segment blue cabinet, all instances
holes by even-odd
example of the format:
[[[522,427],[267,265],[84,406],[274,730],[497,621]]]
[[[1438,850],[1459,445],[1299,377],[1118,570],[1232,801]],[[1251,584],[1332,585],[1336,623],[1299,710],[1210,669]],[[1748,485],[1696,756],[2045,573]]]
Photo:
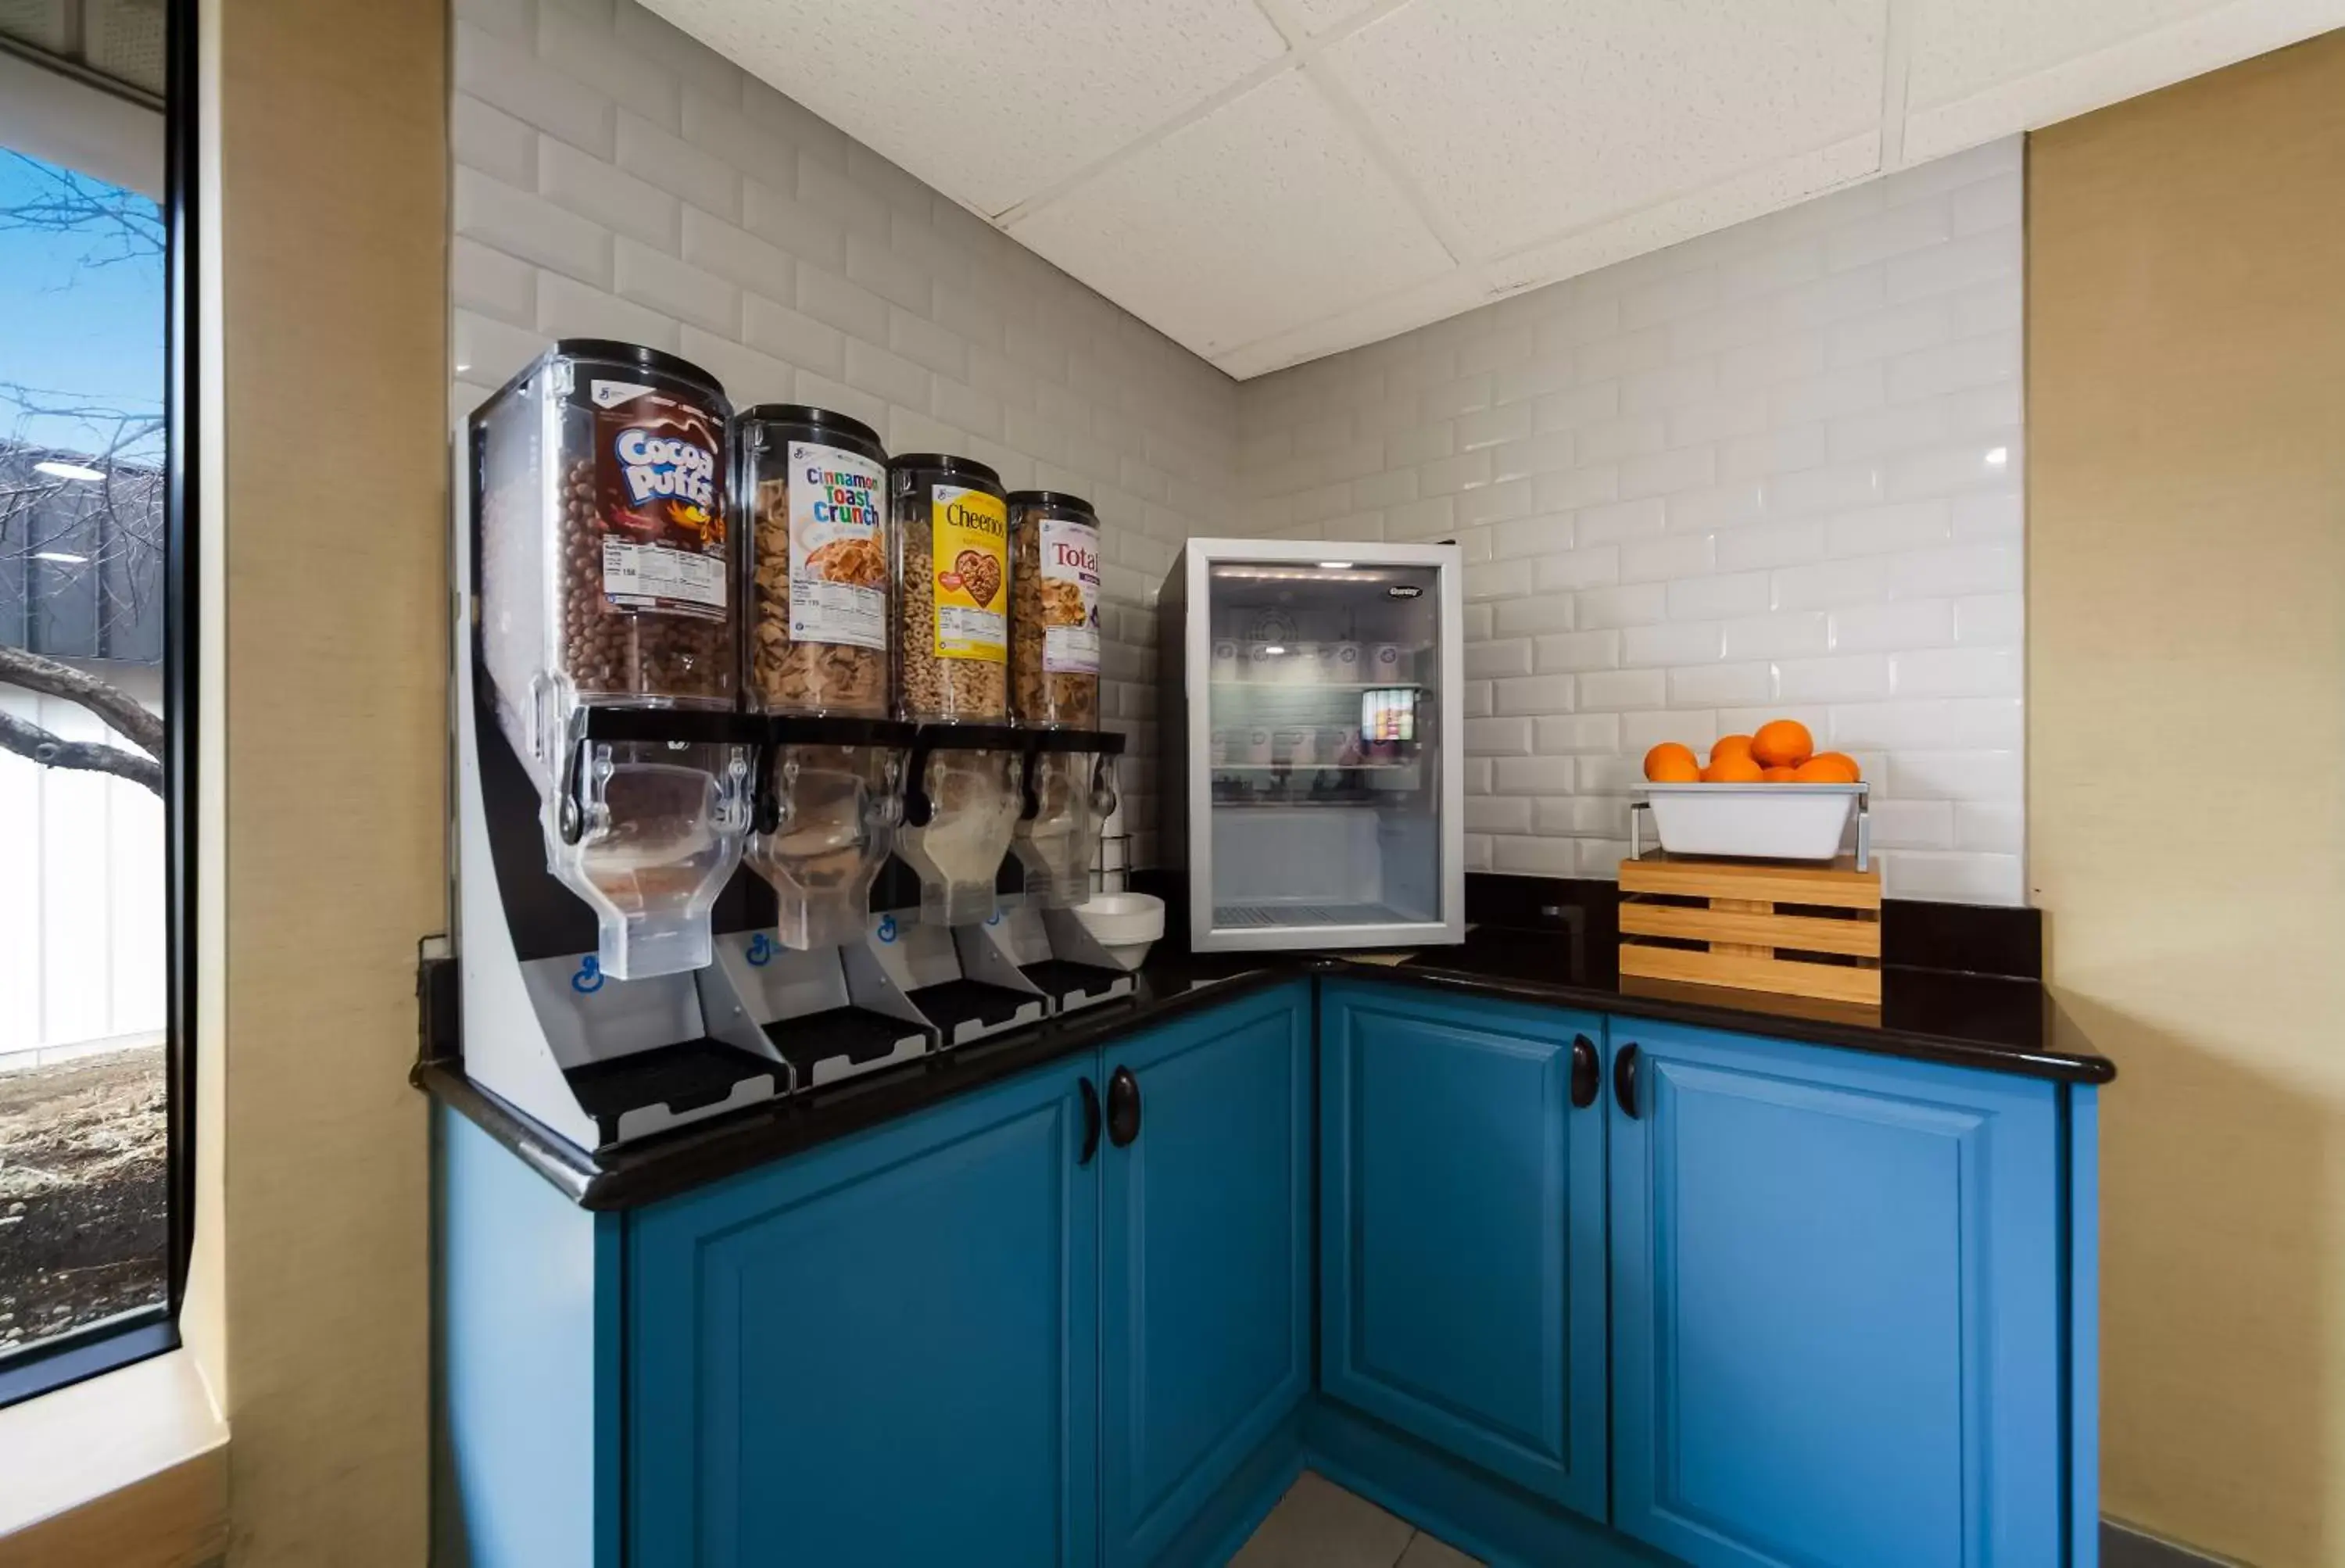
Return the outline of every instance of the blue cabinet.
[[[1701,1568],[2035,1565],[2064,1562],[2063,1255],[2059,1088],[2049,1083],[1619,1019],[1610,1039],[1636,1113],[1616,1102],[1610,1134],[1615,1525]]]
[[[627,1261],[627,1522],[631,1568],[764,1568],[767,1565],[942,1563],[1033,1568],[1098,1561],[1098,1167],[1081,1163],[1086,1124],[1079,1082],[1098,1070],[1087,1054],[877,1131],[644,1212],[632,1222]]]
[[[1140,1125],[1128,1145],[1102,1146],[1102,1425],[1101,1451],[1105,1558],[1111,1568],[1152,1563],[1309,1393],[1312,1196],[1310,988],[1294,984],[1111,1046],[1103,1062],[1109,1082],[1128,1072]]]
[[[1600,1519],[1607,1486],[1604,1107],[1600,1095],[1582,1108],[1570,1105],[1575,1046],[1583,1048],[1586,1084],[1605,1034],[1601,1018],[1558,1009],[1454,998],[1400,987],[1328,983],[1323,990],[1321,1072],[1322,1191],[1320,1378],[1324,1392],[1532,1492]]]

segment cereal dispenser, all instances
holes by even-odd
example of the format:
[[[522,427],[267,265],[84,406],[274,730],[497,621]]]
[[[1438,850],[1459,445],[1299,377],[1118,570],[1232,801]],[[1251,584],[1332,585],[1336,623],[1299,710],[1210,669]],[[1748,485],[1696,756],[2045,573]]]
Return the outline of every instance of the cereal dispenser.
[[[1028,734],[1027,782],[1014,847],[1027,871],[1028,893],[1046,907],[1069,908],[1087,899],[1099,825],[1115,807],[1112,755],[1121,749],[1122,737],[1100,731],[1100,527],[1091,504],[1080,497],[1044,491],[1020,491],[1009,496],[1012,564],[1012,697],[1016,718]]]
[[[939,453],[897,457],[888,469],[897,556],[898,628],[897,708],[899,717],[919,727],[909,760],[898,852],[919,878],[921,921],[945,927],[983,921],[996,913],[996,881],[1023,806],[1022,738],[1010,726],[1009,661],[1010,578],[1006,499],[993,469],[970,460]]]
[[[778,940],[792,950],[811,951],[861,939],[871,886],[893,846],[905,757],[914,727],[891,719],[890,551],[885,454],[876,433],[856,420],[818,408],[766,404],[745,412],[736,424],[737,512],[744,523],[746,706],[768,718],[756,823],[746,854],[750,864],[774,889],[779,901]]]
[[[737,711],[741,625],[726,484],[729,403],[707,372],[663,351],[598,340],[564,340],[523,370],[471,415],[460,438],[452,722],[457,742],[458,892],[466,1069],[477,1082],[574,1141],[594,1148],[774,1095],[788,1074],[711,972],[714,912],[737,866],[752,823],[757,739]]]
[[[905,761],[916,728],[892,718],[892,570],[886,456],[877,433],[862,423],[822,408],[776,404],[746,409],[735,421],[734,512],[742,530],[745,707],[760,738],[755,820],[744,859],[760,881],[746,890],[747,916],[718,938],[718,964],[751,1018],[791,1067],[795,1085],[807,1088],[926,1053],[934,1033],[893,978],[865,950],[872,888],[896,841]]]

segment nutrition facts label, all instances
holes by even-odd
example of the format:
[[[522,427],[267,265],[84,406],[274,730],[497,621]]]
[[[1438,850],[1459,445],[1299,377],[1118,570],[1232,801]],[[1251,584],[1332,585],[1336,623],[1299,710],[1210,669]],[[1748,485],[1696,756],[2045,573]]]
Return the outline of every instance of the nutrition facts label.
[[[631,607],[690,609],[697,606],[720,612],[726,605],[726,585],[724,558],[655,545],[636,545],[606,537],[603,545],[604,595],[615,604]]]

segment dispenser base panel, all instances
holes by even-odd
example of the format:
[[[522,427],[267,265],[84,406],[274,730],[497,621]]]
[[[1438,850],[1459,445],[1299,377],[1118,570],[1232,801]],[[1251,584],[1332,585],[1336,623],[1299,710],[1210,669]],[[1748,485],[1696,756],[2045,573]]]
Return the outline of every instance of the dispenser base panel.
[[[843,1006],[764,1024],[764,1034],[795,1071],[799,1087],[814,1087],[927,1054],[929,1035],[919,1024],[854,1006]]]
[[[603,1147],[695,1119],[696,1115],[775,1097],[779,1093],[785,1071],[780,1064],[713,1039],[704,1038],[638,1052],[564,1070],[564,1076],[580,1106],[595,1123]]]
[[[1021,973],[1050,999],[1053,1013],[1065,1013],[1132,994],[1132,977],[1128,972],[1060,959],[1051,959],[1021,966]]]
[[[921,1013],[939,1027],[947,1044],[957,1045],[1042,1019],[1049,1004],[1043,996],[966,979],[956,979],[909,992],[907,997]]]

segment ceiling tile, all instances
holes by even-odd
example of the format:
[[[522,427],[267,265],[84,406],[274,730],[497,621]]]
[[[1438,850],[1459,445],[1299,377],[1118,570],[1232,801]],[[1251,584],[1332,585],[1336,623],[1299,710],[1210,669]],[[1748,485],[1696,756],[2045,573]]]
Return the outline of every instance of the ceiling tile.
[[[1426,279],[1448,268],[1451,260],[1363,147],[1300,74],[1274,78],[1135,155],[1010,228],[1011,235],[1204,357]]]
[[[1285,30],[1306,37],[1315,36],[1368,8],[1377,0],[1263,0],[1265,9],[1280,18]]]
[[[1908,105],[1914,110],[1937,106],[2108,47],[2192,15],[2223,8],[2230,0],[2061,0],[2055,5],[2037,0],[1915,0],[1908,81]]]
[[[1284,52],[1284,42],[1254,0],[1152,0],[1112,5],[1095,0],[858,0],[850,7],[831,0],[645,0],[655,10],[830,122],[957,199],[985,213],[1000,213],[1181,115]]]
[[[1886,0],[1418,0],[1333,46],[1325,58],[1410,176],[1479,257],[1498,254],[1724,179],[1772,160],[1811,151],[1873,128],[1880,116]]]

